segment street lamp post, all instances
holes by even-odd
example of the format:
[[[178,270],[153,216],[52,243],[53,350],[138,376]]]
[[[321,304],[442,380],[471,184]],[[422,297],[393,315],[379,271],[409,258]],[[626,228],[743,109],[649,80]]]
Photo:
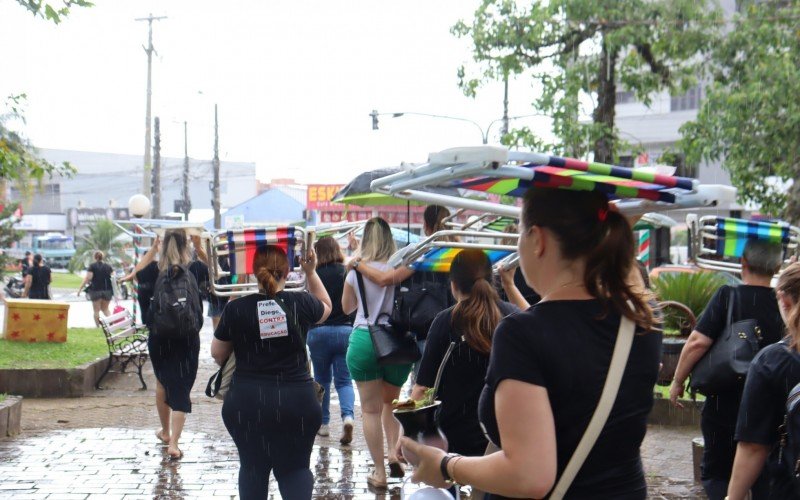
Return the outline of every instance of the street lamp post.
[[[129,199],[128,206],[129,213],[132,217],[137,219],[145,216],[150,212],[151,204],[149,198],[141,194],[135,194]],[[136,318],[138,302],[138,282],[132,285],[133,295],[133,317]],[[134,269],[138,264],[139,256],[137,237],[134,237]],[[138,224],[134,229],[135,233],[139,234]]]
[[[472,124],[479,130],[483,144],[488,144],[488,139],[492,126],[498,123],[504,123],[504,125],[510,120],[539,116],[548,116],[539,113],[524,115],[499,118],[490,122],[485,129],[477,122],[473,120],[465,118],[446,115],[442,115],[416,112],[400,112],[380,113],[376,110],[372,110],[370,114],[372,121],[372,130],[378,130],[378,116],[389,116],[396,118],[408,115],[452,120],[466,122]]]

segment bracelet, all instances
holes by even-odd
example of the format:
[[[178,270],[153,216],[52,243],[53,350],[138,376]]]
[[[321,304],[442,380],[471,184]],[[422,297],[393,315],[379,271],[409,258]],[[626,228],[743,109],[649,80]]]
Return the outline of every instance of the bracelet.
[[[440,471],[446,483],[451,484],[454,482],[453,479],[448,472],[447,467],[448,463],[453,459],[462,457],[457,454],[446,454],[442,459],[440,463]]]
[[[460,484],[456,479],[456,477],[455,470],[458,463],[463,457],[464,456],[459,455],[455,457],[454,458],[452,468],[452,472],[449,474],[452,479],[452,482],[456,484]]]

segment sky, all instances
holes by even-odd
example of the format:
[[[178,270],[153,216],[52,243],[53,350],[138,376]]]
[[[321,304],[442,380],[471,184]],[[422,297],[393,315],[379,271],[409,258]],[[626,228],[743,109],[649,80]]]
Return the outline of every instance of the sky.
[[[448,29],[460,19],[470,20],[479,0],[407,0],[399,3],[380,0],[275,1],[271,0],[96,0],[93,8],[75,9],[59,26],[34,17],[12,0],[1,0],[0,5],[0,44],[5,47],[0,82],[0,96],[27,92],[25,135],[39,148],[144,154],[145,120],[147,23],[133,20],[151,14],[168,18],[154,23],[153,114],[161,119],[162,155],[183,157],[183,120],[188,123],[188,156],[201,159],[213,156],[213,103],[219,106],[220,155],[223,160],[256,162],[258,179],[291,178],[303,183],[345,183],[360,172],[403,162],[424,162],[429,152],[481,143],[480,130],[470,123],[406,115],[400,118],[380,117],[379,131],[372,130],[370,111],[431,113],[472,119],[484,127],[502,116],[503,89],[499,82],[482,89],[475,100],[464,96],[457,84],[456,68],[471,61],[470,40],[453,37]],[[519,78],[509,83],[510,116],[531,114],[534,92],[529,82]],[[548,123],[529,117],[516,122],[541,129]],[[490,142],[496,142],[500,123],[491,128]]]

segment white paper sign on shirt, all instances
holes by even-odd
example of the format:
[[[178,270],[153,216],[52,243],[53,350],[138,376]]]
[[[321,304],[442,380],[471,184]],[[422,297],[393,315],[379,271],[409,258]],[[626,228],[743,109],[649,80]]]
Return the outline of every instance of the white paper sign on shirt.
[[[260,337],[262,340],[283,337],[287,337],[289,334],[286,312],[273,300],[267,300],[257,302]]]

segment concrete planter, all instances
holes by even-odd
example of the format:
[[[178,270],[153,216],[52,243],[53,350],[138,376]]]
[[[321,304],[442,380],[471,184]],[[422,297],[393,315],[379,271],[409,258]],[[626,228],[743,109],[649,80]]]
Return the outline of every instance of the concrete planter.
[[[0,404],[0,438],[18,435],[21,429],[21,422],[22,396],[7,396]]]
[[[107,366],[108,358],[88,362],[75,368],[63,369],[0,369],[0,392],[20,395],[33,398],[47,398],[80,397],[87,395],[94,391],[94,385]]]
[[[673,407],[668,399],[660,398],[655,398],[654,405],[648,418],[648,423],[654,425],[677,426],[693,426],[699,428],[700,424],[701,410],[703,403],[690,400],[681,400],[684,406],[682,409]]]

